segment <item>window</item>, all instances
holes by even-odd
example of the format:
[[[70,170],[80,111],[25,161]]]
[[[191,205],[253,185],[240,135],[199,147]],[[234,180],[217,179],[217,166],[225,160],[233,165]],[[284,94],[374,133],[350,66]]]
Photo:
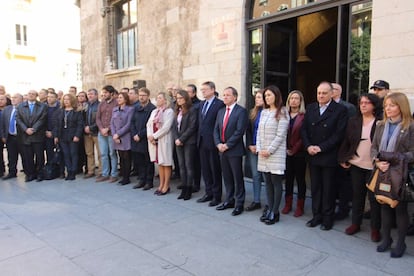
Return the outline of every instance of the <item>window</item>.
[[[25,25],[16,24],[15,26],[16,30],[16,45],[23,46],[27,46],[27,26]]]
[[[137,62],[137,4],[136,0],[128,0],[130,1],[125,1],[115,7],[116,15],[116,41],[117,51],[116,49],[117,57],[117,65],[118,69],[128,68],[131,67],[136,66]]]

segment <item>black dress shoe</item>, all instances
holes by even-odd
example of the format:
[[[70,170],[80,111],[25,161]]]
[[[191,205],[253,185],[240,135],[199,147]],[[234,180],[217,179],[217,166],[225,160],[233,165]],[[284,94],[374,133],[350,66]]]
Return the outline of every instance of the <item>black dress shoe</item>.
[[[244,210],[243,206],[238,206],[236,207],[235,207],[231,214],[232,216],[236,216],[241,214],[242,212],[243,214],[243,208]]]
[[[18,177],[14,174],[9,174],[5,176],[1,179],[5,180],[13,178],[14,178]]]
[[[216,208],[216,210],[220,210],[218,211],[224,210],[230,208],[234,208],[235,205],[234,202],[230,203],[229,202],[225,202],[223,203]]]
[[[43,181],[43,177],[39,177],[39,175],[36,180],[36,182],[40,182]]]
[[[213,207],[219,205],[221,201],[219,200],[213,199],[213,200],[209,202],[208,206],[211,207]]]
[[[142,188],[145,186],[145,183],[141,182],[133,186],[133,189],[137,189]]]
[[[145,184],[145,187],[144,185],[143,190],[148,190],[152,188],[153,188],[153,184]]]
[[[312,228],[317,226],[321,224],[321,221],[314,218],[310,220],[306,223],[307,228],[308,227],[311,227]]]
[[[36,179],[34,176],[26,176],[25,178],[25,182],[30,182]]]
[[[247,211],[252,211],[258,209],[262,208],[261,207],[261,204],[260,203],[252,202],[249,206],[244,209]]]
[[[214,196],[210,195],[205,194],[205,195],[197,200],[198,203],[202,203],[210,201],[214,198],[212,197]]]
[[[121,180],[119,183],[118,181],[118,185],[122,185],[121,186],[125,185],[130,184],[130,180],[128,179],[125,179]]]
[[[322,223],[320,227],[321,230],[326,231],[330,230],[332,229],[332,225],[330,224],[326,224]]]

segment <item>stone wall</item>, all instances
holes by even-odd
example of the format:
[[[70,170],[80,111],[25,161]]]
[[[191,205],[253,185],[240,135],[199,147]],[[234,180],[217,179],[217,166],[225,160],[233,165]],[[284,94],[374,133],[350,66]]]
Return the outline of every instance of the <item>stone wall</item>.
[[[414,60],[414,1],[410,0],[381,0],[373,2],[373,17],[371,45],[370,82],[371,83],[378,79],[383,79],[389,82],[392,90],[406,93],[413,105],[414,101],[414,72],[413,68]]]
[[[82,0],[81,7],[83,81],[84,89],[92,87],[100,88],[105,84],[111,84],[118,88],[125,86],[132,87],[132,81],[139,79],[146,80],[147,86],[154,94],[158,91],[165,90],[167,83],[172,82],[182,86],[193,83],[199,86],[203,82],[209,80],[216,82],[218,92],[231,85],[239,90],[240,95],[244,94],[245,73],[246,69],[244,62],[244,29],[243,0],[228,0],[224,1],[208,0],[168,0],[138,1],[138,67],[128,70],[108,70],[107,35],[107,28],[106,24],[109,14],[104,18],[100,15],[103,1]]]

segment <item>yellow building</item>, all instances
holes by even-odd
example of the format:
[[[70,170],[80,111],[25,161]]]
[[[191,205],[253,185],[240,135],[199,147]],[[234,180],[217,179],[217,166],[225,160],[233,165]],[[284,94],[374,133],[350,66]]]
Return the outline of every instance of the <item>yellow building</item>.
[[[411,42],[414,36],[414,24],[412,18],[414,2],[409,0],[257,0],[167,0],[101,0],[80,0],[82,44],[82,68],[84,89],[91,87],[101,88],[105,84],[111,84],[118,88],[144,84],[153,91],[165,90],[167,83],[172,82],[182,86],[191,83],[198,85],[207,80],[215,81],[219,92],[230,84],[240,91],[242,103],[250,104],[254,91],[270,84],[275,84],[281,88],[284,96],[292,89],[303,90],[307,102],[314,101],[316,85],[323,80],[339,82],[344,88],[344,98],[367,91],[374,80],[383,79],[389,82],[392,90],[406,92],[411,99],[414,94],[413,70],[409,70],[414,61],[414,49]]]
[[[0,27],[0,83],[6,87],[8,93],[20,92],[24,93],[31,89],[49,88],[50,87],[67,92],[70,86],[82,87],[80,59],[80,32],[79,7],[75,5],[73,0],[9,0],[0,2],[0,8],[2,16]]]

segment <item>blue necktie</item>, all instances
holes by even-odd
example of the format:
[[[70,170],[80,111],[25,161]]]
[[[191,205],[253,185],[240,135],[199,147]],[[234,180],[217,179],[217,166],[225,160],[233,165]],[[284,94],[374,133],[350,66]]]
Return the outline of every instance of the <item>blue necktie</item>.
[[[30,110],[30,114],[34,113],[33,112],[34,107],[34,103],[30,103],[29,106]]]
[[[17,109],[13,108],[11,115],[9,127],[9,133],[15,135],[16,133],[16,110]]]
[[[207,108],[209,103],[207,100],[204,104],[202,111],[203,118],[204,117],[205,117],[207,110]]]

